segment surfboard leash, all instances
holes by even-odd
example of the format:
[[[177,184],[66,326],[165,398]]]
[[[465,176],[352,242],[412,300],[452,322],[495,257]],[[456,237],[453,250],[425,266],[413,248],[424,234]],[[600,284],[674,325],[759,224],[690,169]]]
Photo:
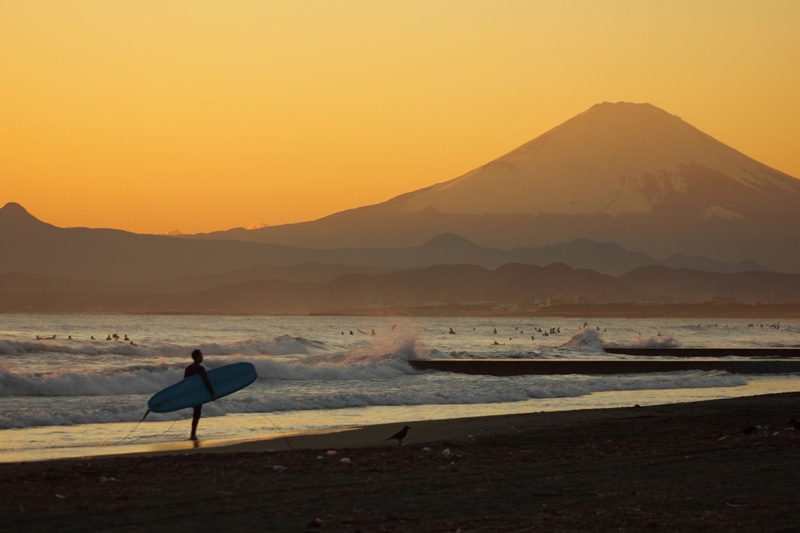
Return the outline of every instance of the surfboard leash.
[[[289,447],[290,450],[295,451],[295,449],[292,445],[290,440],[283,430],[277,426],[269,416],[264,413],[264,416],[273,427],[276,430],[280,433],[280,438],[284,440],[285,444]]]
[[[139,426],[145,419],[146,417],[150,412],[149,408],[142,418],[130,432],[124,437],[118,441],[109,445],[114,446],[115,446],[119,444],[130,437]]]

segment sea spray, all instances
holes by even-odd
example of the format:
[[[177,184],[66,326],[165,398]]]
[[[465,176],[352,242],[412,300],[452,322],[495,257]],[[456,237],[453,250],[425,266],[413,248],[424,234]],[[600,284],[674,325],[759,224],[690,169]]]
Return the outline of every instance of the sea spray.
[[[581,330],[560,347],[566,349],[580,350],[592,352],[603,352],[605,347],[611,345],[605,342],[598,330],[585,328]],[[654,336],[647,338],[643,338],[638,336],[632,341],[619,344],[614,344],[614,346],[618,346],[648,348],[677,348],[682,345],[676,338],[669,336]]]
[[[371,337],[371,343],[347,351],[319,354],[313,354],[288,362],[262,358],[248,360],[254,364],[261,379],[308,380],[342,380],[387,379],[404,374],[412,374],[416,372],[407,361],[430,355],[432,351],[423,344],[414,332],[405,332],[385,337]]]
[[[400,375],[416,373],[407,361],[430,352],[415,336],[398,335],[381,339],[349,351],[306,355],[287,360],[278,360],[261,354],[249,356],[237,355],[224,358],[210,357],[203,363],[208,369],[239,361],[254,363],[260,379],[297,380],[344,380],[389,379]],[[0,368],[0,397],[19,396],[106,396],[153,393],[182,379],[184,364],[165,363],[158,365],[122,368],[111,371],[75,371],[62,368],[55,372],[28,374],[12,372],[8,367]]]
[[[676,338],[669,336],[654,336],[647,338],[637,337],[636,340],[626,345],[632,347],[655,348],[678,348],[682,345]]]
[[[559,348],[565,349],[582,350],[592,352],[603,352],[604,344],[599,332],[593,329],[583,328]]]

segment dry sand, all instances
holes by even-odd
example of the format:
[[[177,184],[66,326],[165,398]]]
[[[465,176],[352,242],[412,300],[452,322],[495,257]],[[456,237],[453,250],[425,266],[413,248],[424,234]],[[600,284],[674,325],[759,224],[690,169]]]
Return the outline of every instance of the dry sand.
[[[775,395],[649,407],[516,415],[442,421],[408,422],[412,429],[403,447],[383,440],[402,427],[402,423],[330,434],[302,436],[195,450],[191,453],[97,458],[0,465],[0,531],[140,531],[179,530],[210,531],[478,531],[636,531],[640,530],[723,531],[800,531],[800,432],[787,429],[789,418],[800,418],[800,393]],[[741,430],[752,423],[763,427],[750,437]]]

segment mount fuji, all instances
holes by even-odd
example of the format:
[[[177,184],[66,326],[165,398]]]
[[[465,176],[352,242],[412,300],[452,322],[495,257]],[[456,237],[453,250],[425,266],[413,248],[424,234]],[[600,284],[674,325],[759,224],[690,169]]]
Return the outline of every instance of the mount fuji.
[[[250,230],[238,229],[194,236],[198,238],[243,240],[319,248],[416,246],[444,232],[456,233],[480,245],[493,247],[540,246],[581,238],[614,243],[661,258],[675,254],[704,255],[718,261],[754,260],[778,270],[800,272],[800,180],[757,162],[652,104],[600,103],[516,149],[460,177],[394,198],[384,203],[340,212],[315,221]]]

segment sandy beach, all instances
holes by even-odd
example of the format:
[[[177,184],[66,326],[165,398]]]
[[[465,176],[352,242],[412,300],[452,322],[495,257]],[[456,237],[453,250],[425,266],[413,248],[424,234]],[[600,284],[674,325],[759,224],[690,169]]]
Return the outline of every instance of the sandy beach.
[[[726,531],[795,531],[800,517],[797,472],[800,467],[800,432],[789,428],[788,419],[800,416],[800,393],[785,394],[637,408],[540,413],[442,421],[408,422],[412,429],[403,445],[383,440],[402,427],[402,423],[326,434],[308,435],[195,450],[189,453],[91,458],[0,465],[0,529],[8,531],[155,531],[176,529],[202,531],[438,531],[636,531],[641,530]],[[746,436],[742,430],[749,425],[761,426],[756,434]]]

